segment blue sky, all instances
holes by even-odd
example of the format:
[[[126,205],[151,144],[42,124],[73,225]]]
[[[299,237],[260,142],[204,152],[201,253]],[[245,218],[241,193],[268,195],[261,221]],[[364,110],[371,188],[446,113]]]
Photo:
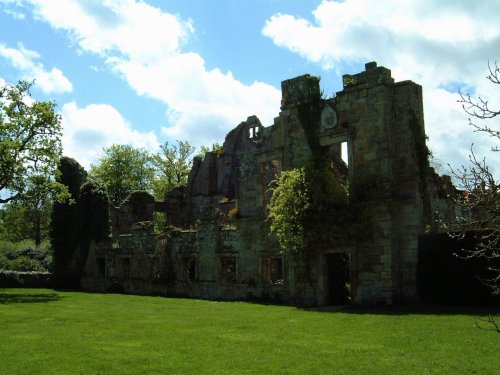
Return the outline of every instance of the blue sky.
[[[365,62],[374,61],[390,69],[397,80],[413,80],[424,87],[424,107],[429,145],[438,158],[455,166],[466,163],[472,142],[476,152],[486,155],[493,164],[499,165],[500,158],[489,153],[490,139],[471,132],[466,116],[457,102],[459,89],[480,94],[500,104],[498,87],[487,83],[487,62],[500,61],[500,0],[469,1],[429,0],[346,0],[342,1],[300,0],[174,0],[170,1],[98,0],[0,0],[0,83],[36,79],[37,85],[33,93],[38,100],[55,100],[63,119],[65,154],[74,157],[87,167],[112,143],[128,144],[154,151],[164,141],[187,140],[197,146],[221,143],[226,133],[250,115],[258,115],[264,125],[270,125],[279,112],[281,81],[305,73],[321,76],[322,88],[328,96],[341,89],[341,74],[362,72]]]

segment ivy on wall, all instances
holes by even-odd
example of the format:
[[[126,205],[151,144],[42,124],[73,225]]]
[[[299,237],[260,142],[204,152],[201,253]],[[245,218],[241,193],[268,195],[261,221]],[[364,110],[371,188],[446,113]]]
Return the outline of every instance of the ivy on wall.
[[[57,286],[66,287],[71,287],[75,286],[77,282],[75,270],[71,269],[71,261],[74,257],[78,248],[79,232],[79,216],[77,202],[80,192],[80,188],[86,179],[87,175],[83,167],[74,159],[67,157],[62,157],[58,164],[57,181],[68,187],[71,198],[65,202],[55,202],[52,211],[50,235],[53,252],[53,281]]]

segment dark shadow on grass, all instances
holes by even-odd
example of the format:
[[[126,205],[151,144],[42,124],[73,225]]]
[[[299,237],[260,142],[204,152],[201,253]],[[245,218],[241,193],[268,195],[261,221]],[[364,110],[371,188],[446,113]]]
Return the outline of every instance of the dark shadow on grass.
[[[0,293],[0,304],[5,304],[28,303],[43,303],[54,302],[59,300],[63,298],[63,297],[56,293],[34,293],[26,294],[4,293]]]
[[[459,315],[482,316],[496,315],[500,317],[500,307],[481,307],[459,306],[418,305],[377,306],[370,307],[345,305],[343,306],[329,306],[313,308],[301,308],[302,310],[326,313],[341,313],[361,315],[367,314],[376,315]]]

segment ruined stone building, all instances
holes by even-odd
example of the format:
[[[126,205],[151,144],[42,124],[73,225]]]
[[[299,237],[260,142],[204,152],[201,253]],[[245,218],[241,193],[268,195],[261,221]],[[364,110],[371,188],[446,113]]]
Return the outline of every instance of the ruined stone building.
[[[251,116],[227,134],[221,152],[208,152],[203,159],[195,158],[187,186],[171,191],[163,203],[139,193],[135,194],[121,207],[113,209],[113,237],[92,244],[86,262],[82,285],[87,290],[114,290],[135,293],[170,295],[229,300],[272,300],[293,304],[322,305],[338,303],[374,304],[418,301],[416,285],[418,235],[435,227],[435,211],[448,216],[450,208],[444,193],[451,180],[437,175],[428,165],[421,86],[411,81],[394,82],[390,70],[371,62],[362,73],[343,76],[343,89],[332,98],[322,98],[318,78],[306,75],[283,81],[281,110],[271,126],[263,126],[257,117]],[[350,181],[364,180],[366,189],[370,189],[370,181],[377,179],[377,191],[368,196],[364,204],[367,219],[360,228],[359,240],[339,241],[338,245],[314,254],[311,259],[310,280],[306,286],[297,276],[299,271],[292,258],[282,255],[276,238],[270,235],[266,207],[270,199],[269,185],[279,172],[303,166],[312,159],[315,147],[329,148],[335,174]],[[166,213],[169,223],[164,233],[153,233],[151,223],[153,210]]]

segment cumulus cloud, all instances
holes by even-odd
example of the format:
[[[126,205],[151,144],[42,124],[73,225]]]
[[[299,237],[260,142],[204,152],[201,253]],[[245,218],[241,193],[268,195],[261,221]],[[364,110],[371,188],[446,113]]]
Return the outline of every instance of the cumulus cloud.
[[[457,165],[467,162],[471,143],[475,143],[475,152],[487,152],[491,139],[472,132],[466,116],[457,102],[458,96],[450,87],[473,91],[487,97],[493,97],[493,90],[499,90],[485,80],[488,62],[497,60],[500,47],[500,29],[497,16],[500,12],[500,2],[488,2],[412,0],[405,1],[393,0],[360,0],[324,1],[312,12],[313,21],[287,14],[276,14],[267,20],[262,30],[263,35],[270,37],[275,44],[300,55],[309,61],[320,64],[324,70],[335,69],[339,74],[342,66],[375,60],[390,69],[397,80],[411,79],[424,86],[424,107],[426,118],[426,129],[430,139],[430,146],[439,158]],[[490,156],[493,163],[499,165],[499,154]]]
[[[62,141],[65,154],[76,159],[86,168],[100,156],[104,147],[108,147],[114,144],[129,144],[135,147],[144,148],[149,151],[157,151],[159,144],[156,135],[152,132],[144,133],[134,130],[131,126],[114,107],[106,104],[93,104],[80,108],[75,102],[71,102],[64,105],[61,112],[62,117],[63,135]]]
[[[5,9],[4,12],[9,15],[13,18],[17,20],[25,20],[26,18],[25,14],[21,12],[18,12],[7,9]]]
[[[45,94],[72,92],[73,88],[72,84],[68,78],[63,73],[60,69],[54,67],[50,71],[46,70],[43,64],[35,61],[41,57],[37,52],[27,49],[21,44],[19,44],[17,49],[8,47],[4,44],[0,43],[0,56],[10,61],[13,67],[21,72],[23,79],[30,81],[32,80],[36,80],[37,85]]]
[[[207,69],[204,60],[199,54],[182,50],[185,42],[195,32],[193,23],[140,1],[128,0],[110,0],[102,2],[67,0],[63,4],[38,0],[29,0],[35,17],[48,23],[55,29],[64,30],[83,53],[92,53],[101,57],[116,74],[123,78],[138,95],[156,99],[165,103],[166,125],[162,131],[165,135],[178,139],[187,139],[195,144],[200,144],[219,141],[226,132],[250,115],[256,114],[264,124],[271,124],[280,102],[280,92],[272,86],[259,82],[246,85],[237,80],[230,72],[223,72],[217,69]]]

